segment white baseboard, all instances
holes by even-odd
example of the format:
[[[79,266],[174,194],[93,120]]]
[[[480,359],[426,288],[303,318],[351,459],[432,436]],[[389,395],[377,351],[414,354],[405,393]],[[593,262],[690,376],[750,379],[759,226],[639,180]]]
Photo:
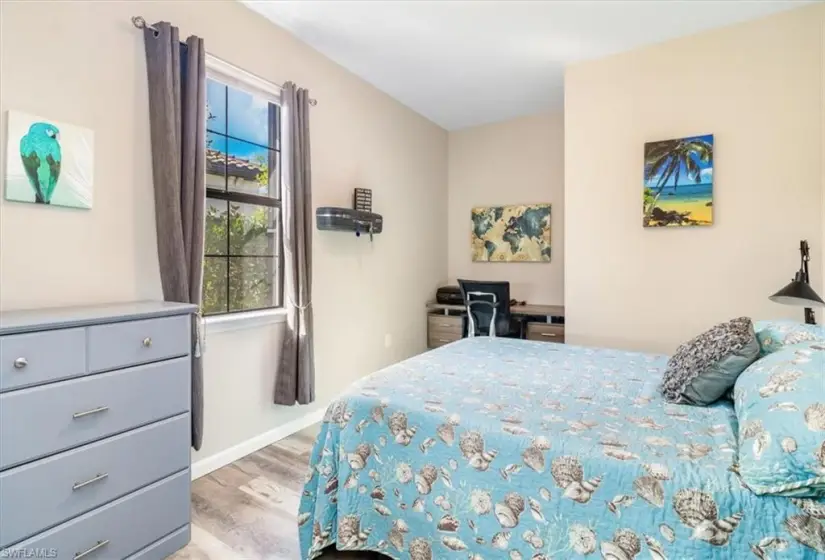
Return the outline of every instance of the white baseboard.
[[[320,407],[315,410],[274,429],[256,436],[215,454],[199,460],[191,465],[191,473],[192,481],[248,455],[260,449],[296,433],[317,423],[322,421],[326,407]]]

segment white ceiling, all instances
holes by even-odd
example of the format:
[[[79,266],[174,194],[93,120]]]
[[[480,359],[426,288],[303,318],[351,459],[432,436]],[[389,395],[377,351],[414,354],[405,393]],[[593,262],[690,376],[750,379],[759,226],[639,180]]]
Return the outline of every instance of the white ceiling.
[[[796,7],[811,2],[790,0],[677,0],[463,1],[350,1],[240,1],[373,85],[446,129],[452,130],[563,107],[563,69],[566,63],[599,57]]]

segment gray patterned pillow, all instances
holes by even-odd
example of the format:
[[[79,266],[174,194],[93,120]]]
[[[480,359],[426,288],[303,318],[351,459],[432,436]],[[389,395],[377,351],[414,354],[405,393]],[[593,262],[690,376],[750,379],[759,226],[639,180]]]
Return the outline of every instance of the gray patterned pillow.
[[[719,324],[680,346],[668,362],[663,378],[662,392],[666,400],[673,403],[707,406],[722,397],[733,386],[740,373],[759,357],[760,347],[750,318],[741,317],[725,323]]]

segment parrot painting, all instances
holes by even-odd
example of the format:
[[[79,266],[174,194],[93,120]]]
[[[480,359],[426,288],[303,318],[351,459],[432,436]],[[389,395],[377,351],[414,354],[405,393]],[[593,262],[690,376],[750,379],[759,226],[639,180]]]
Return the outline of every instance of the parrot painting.
[[[36,122],[30,126],[28,133],[20,139],[20,154],[26,174],[35,193],[35,202],[49,205],[60,175],[62,158],[58,127],[44,122]]]

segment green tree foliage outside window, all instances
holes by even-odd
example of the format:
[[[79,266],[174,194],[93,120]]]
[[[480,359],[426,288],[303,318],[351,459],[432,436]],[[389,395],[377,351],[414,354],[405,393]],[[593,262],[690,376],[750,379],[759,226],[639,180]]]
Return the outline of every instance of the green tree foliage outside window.
[[[210,255],[227,255],[227,235],[229,255],[248,255],[243,257],[206,257],[204,264],[203,295],[203,313],[208,314],[271,307],[275,304],[273,297],[273,276],[274,256],[253,257],[249,255],[272,255],[269,213],[276,210],[261,206],[240,205],[230,202],[228,213],[210,205],[207,209],[205,220],[205,254]],[[255,209],[251,212],[244,212],[242,207]]]

